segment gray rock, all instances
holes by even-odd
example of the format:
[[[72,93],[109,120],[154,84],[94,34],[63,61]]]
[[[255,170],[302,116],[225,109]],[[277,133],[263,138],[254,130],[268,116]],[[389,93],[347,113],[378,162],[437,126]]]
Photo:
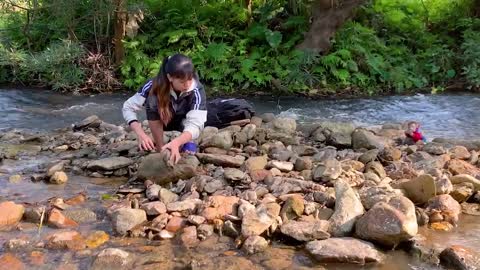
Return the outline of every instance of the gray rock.
[[[272,113],[265,113],[259,116],[262,120],[263,122],[267,123],[271,122],[275,119],[275,115]]]
[[[172,167],[169,163],[169,154],[165,152],[166,153],[159,153],[151,154],[147,156],[143,159],[139,165],[137,176],[141,179],[150,179],[159,184],[165,184],[170,182],[174,182],[180,179],[188,179],[196,175],[196,170],[199,164],[198,159],[194,156],[189,155],[181,159],[176,165]]]
[[[342,180],[338,180],[335,184],[335,194],[336,200],[334,213],[330,219],[330,234],[336,237],[345,236],[350,234],[354,228],[355,223],[358,218],[364,213],[364,209],[362,204],[360,200],[355,192],[347,183]]]
[[[313,175],[313,180],[316,181],[328,181],[335,180],[340,176],[342,172],[342,168],[341,164],[338,160],[334,159],[328,159],[330,160],[326,160],[323,164],[318,165],[314,170]]]
[[[132,164],[133,164],[133,160],[130,159],[125,157],[112,157],[108,158],[97,160],[91,162],[87,165],[87,169],[92,170],[99,170],[110,171],[122,168],[127,167]]]
[[[321,240],[329,238],[330,234],[328,233],[329,227],[329,222],[324,220],[317,220],[312,222],[300,221],[289,221],[281,226],[280,229],[283,234],[291,237],[299,241],[304,241]]]
[[[299,157],[301,158],[297,158],[295,162],[294,169],[297,171],[311,170],[313,168],[313,164],[311,158],[309,157]]]
[[[246,251],[249,254],[253,254],[258,253],[263,251],[268,247],[268,243],[263,237],[257,236],[249,236],[245,241],[243,244],[242,249]]]
[[[373,161],[373,162],[368,163],[365,168],[365,173],[369,173],[369,172],[377,174],[382,181],[387,175],[385,170],[383,166],[380,162]]]
[[[351,133],[333,132],[331,134],[330,132],[328,139],[328,143],[334,146],[339,147],[350,147],[352,144],[352,138]]]
[[[245,133],[248,140],[249,140],[253,139],[256,133],[257,125],[256,125],[252,123],[251,124],[247,124],[247,125],[243,127],[242,132],[244,132]]]
[[[112,216],[113,229],[120,235],[126,235],[128,231],[147,220],[146,214],[144,210],[138,209],[120,208],[113,213]]]
[[[324,162],[328,160],[336,159],[337,154],[337,150],[335,148],[331,147],[326,147],[322,149],[319,152],[313,156],[312,160],[315,162]]]
[[[280,161],[272,160],[274,161],[269,161],[267,164],[267,168],[275,168],[281,171],[282,172],[289,172],[293,170],[294,164],[290,162],[284,161]]]
[[[423,151],[433,155],[441,155],[446,153],[447,152],[443,144],[432,142],[425,144],[424,148],[423,146]]]
[[[43,212],[47,210],[46,209],[44,206],[28,206],[30,207],[26,207],[25,210],[23,217],[25,220],[25,221],[33,223],[40,223],[40,222],[42,215]],[[47,212],[45,212],[45,220],[47,217]]]
[[[198,226],[197,231],[197,235],[200,240],[204,240],[210,236],[213,235],[214,229],[213,225],[207,224],[202,224]]]
[[[156,200],[160,197],[158,197],[162,188],[161,186],[156,184],[151,184],[153,185],[148,186],[145,192],[146,193],[146,197],[151,201]]]
[[[161,188],[158,194],[159,201],[164,202],[162,203],[166,204],[177,201],[179,197],[178,195],[167,189],[163,188]]]
[[[79,209],[66,209],[62,212],[65,217],[69,218],[78,223],[92,223],[96,221],[97,217],[95,213],[89,209],[83,208]]]
[[[362,187],[359,191],[360,198],[364,207],[366,210],[370,209],[379,202],[387,202],[393,197],[403,195],[399,190],[395,189],[388,185],[383,186],[366,186]]]
[[[69,163],[69,161],[62,160],[62,161],[56,163],[48,167],[47,172],[47,177],[51,177],[53,176],[55,172],[59,171],[63,171],[65,166],[65,165]]]
[[[112,269],[125,269],[129,268],[133,264],[134,258],[131,254],[127,252],[120,249],[114,248],[108,248],[101,251],[97,256],[93,262],[91,269],[95,270]]]
[[[232,238],[237,238],[239,235],[240,237],[240,228],[232,222],[229,220],[223,224],[222,230],[223,234]]]
[[[389,246],[394,246],[415,236],[418,230],[417,220],[415,212],[415,207],[411,201],[405,197],[401,196],[392,198],[387,202],[380,202],[374,205],[370,210],[357,220],[356,225],[356,234],[359,238]]]
[[[96,128],[100,127],[101,123],[102,123],[101,119],[97,116],[96,115],[92,115],[73,125],[73,130],[76,131],[81,130],[87,128]]]
[[[219,190],[223,189],[225,185],[224,184],[222,180],[216,179],[214,180],[209,182],[205,185],[203,190],[206,192],[211,194]]]
[[[289,118],[275,118],[271,124],[272,125],[266,125],[268,126],[274,130],[281,133],[288,134],[293,134],[296,130],[296,123],[295,119]]]
[[[346,237],[344,238],[332,238],[324,240],[310,242],[306,245],[306,249],[319,263],[351,263],[356,264],[377,263],[383,261],[383,255],[371,243],[353,238]]]
[[[322,143],[326,141],[327,139],[326,135],[322,127],[318,128],[314,131],[312,133],[310,137],[316,142],[320,142]]]
[[[407,197],[417,204],[421,204],[427,202],[428,200],[436,195],[436,186],[435,179],[431,175],[425,174],[427,175],[422,175],[416,178],[403,183],[399,186],[405,191]]]
[[[224,177],[226,180],[233,181],[240,181],[245,179],[246,177],[246,176],[245,172],[235,168],[225,168],[224,173]]]
[[[198,199],[189,199],[184,201],[172,202],[167,204],[167,211],[170,212],[177,212],[188,211],[191,213],[193,213],[197,206],[197,205],[201,205],[202,201]]]
[[[154,201],[156,202],[150,202],[142,204],[141,207],[145,211],[147,215],[153,215],[155,216],[166,213],[166,207],[164,203],[159,201]]]
[[[362,149],[362,148],[370,150],[371,149],[382,149],[386,147],[387,143],[384,138],[377,136],[370,131],[363,129],[356,129],[352,134],[352,144],[354,149]]]
[[[245,160],[245,157],[243,156],[238,155],[234,157],[226,155],[217,155],[209,154],[197,153],[196,155],[201,162],[204,163],[209,163],[213,164],[217,166],[228,167],[240,167],[244,164]]]
[[[188,217],[188,221],[192,224],[198,226],[204,223],[205,223],[206,219],[202,216],[195,215],[191,215]]]
[[[228,131],[222,131],[215,134],[210,138],[206,141],[201,144],[202,147],[216,147],[222,149],[229,150],[233,145],[234,140],[233,142],[232,132]]]

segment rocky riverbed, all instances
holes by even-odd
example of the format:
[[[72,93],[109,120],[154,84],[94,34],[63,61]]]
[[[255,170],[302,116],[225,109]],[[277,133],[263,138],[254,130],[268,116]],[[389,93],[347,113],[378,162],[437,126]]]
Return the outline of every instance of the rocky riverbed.
[[[427,236],[436,231],[450,235],[465,218],[477,223],[480,212],[480,142],[437,139],[429,143],[412,145],[405,139],[402,124],[385,124],[380,128],[371,130],[340,122],[323,122],[299,126],[294,119],[276,117],[272,114],[265,114],[238,125],[219,130],[207,126],[198,141],[201,150],[195,155],[185,155],[176,166],[168,164],[168,153],[147,153],[138,151],[135,135],[126,127],[109,124],[94,115],[69,127],[44,133],[29,133],[12,130],[0,134],[0,177],[9,183],[0,195],[0,240],[3,244],[0,269],[128,269],[321,269],[356,269],[361,266],[376,269],[391,269],[391,250],[403,250],[407,261],[416,259],[428,267],[443,267],[455,269],[480,269],[480,258],[478,252],[466,246],[456,245],[439,248],[427,241]],[[164,142],[176,136],[176,132],[166,132]],[[75,183],[81,188],[68,189]]]

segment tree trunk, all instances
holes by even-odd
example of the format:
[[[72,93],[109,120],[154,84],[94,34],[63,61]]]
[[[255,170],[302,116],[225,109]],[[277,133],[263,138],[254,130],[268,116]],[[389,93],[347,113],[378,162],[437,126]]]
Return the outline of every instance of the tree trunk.
[[[327,53],[331,46],[330,40],[334,37],[336,31],[349,19],[354,15],[355,8],[363,4],[366,0],[317,0],[312,6],[312,14],[313,20],[309,30],[305,35],[302,43],[298,45],[298,49],[309,50],[320,53]]]
[[[124,58],[125,53],[125,49],[122,41],[125,36],[125,28],[127,20],[126,0],[115,0],[114,21],[114,36],[113,40],[114,44],[114,55],[115,65],[119,66],[122,62]]]

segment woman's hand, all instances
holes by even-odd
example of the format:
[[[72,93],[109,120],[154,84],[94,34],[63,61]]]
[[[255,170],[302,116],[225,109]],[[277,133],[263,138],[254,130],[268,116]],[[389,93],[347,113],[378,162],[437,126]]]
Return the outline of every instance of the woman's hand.
[[[173,164],[177,164],[178,162],[181,158],[180,151],[179,152],[180,145],[176,139],[173,140],[162,147],[161,150],[162,152],[166,150],[170,150],[170,163]]]
[[[144,134],[144,135],[138,137],[139,145],[138,145],[140,150],[146,151],[150,151],[155,149],[155,145],[153,141],[148,135]]]

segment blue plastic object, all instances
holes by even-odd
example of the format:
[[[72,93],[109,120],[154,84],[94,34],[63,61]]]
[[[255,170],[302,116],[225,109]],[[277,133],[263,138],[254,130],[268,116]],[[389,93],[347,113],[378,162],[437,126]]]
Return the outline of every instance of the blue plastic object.
[[[197,151],[197,145],[193,142],[188,142],[184,144],[181,149],[181,152],[185,152],[188,151],[192,153],[196,153]]]

